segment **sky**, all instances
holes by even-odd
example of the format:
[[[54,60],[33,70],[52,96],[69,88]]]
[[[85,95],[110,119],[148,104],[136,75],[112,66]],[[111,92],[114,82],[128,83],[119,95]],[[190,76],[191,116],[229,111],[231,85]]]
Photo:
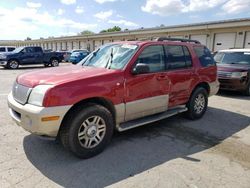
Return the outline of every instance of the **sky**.
[[[175,25],[195,23],[220,20],[242,18],[250,18],[250,0],[30,0],[26,1],[22,0],[0,0],[0,40],[23,40],[29,37],[33,39],[52,37],[68,36],[75,35],[84,30],[89,30],[98,33],[102,30],[115,26],[119,26],[123,29],[128,29],[149,28],[159,26],[163,24],[166,26]]]

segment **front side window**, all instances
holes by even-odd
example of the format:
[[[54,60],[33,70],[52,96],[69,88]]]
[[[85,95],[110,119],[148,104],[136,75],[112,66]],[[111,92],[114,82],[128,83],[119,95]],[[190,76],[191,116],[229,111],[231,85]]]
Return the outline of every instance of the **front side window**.
[[[226,64],[237,64],[246,65],[250,65],[250,52],[220,52],[216,54],[214,58],[217,63]]]
[[[154,46],[150,46],[146,47],[143,51],[139,56],[136,62],[136,63],[140,63],[148,65],[149,67],[150,72],[160,72],[165,70],[164,52],[163,48],[164,47],[160,45],[156,45]]]
[[[213,65],[215,65],[215,63],[214,59],[211,54],[208,48],[207,48],[203,46],[198,46],[194,47],[194,50],[196,54],[199,59],[200,62],[203,67],[207,67]]]
[[[88,56],[81,61],[80,60],[79,65],[97,67],[111,69],[115,69],[115,70],[124,68],[135,53],[137,51],[138,47],[137,45],[127,44],[109,44],[102,46],[97,50],[88,55]]]
[[[167,69],[181,69],[186,68],[192,66],[192,63],[191,56],[188,50],[185,46],[175,45],[167,45],[166,47],[165,45],[167,56]]]

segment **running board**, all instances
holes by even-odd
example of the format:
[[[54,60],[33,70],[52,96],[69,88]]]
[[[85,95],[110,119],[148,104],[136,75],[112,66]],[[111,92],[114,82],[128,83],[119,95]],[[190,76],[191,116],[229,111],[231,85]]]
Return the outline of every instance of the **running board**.
[[[148,116],[141,118],[133,120],[117,125],[117,128],[119,132],[125,131],[133,128],[141,126],[147,124],[164,119],[175,115],[186,111],[189,110],[184,106],[177,106],[179,107],[171,108],[164,112],[149,116]]]

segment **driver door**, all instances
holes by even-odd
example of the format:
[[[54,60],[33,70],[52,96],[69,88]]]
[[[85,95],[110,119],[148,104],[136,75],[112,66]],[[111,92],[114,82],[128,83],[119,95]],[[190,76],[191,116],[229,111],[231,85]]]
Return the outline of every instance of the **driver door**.
[[[148,73],[133,75],[128,77],[125,82],[126,86],[125,103],[126,106],[125,121],[127,121],[158,113],[161,112],[166,111],[168,108],[169,93],[170,83],[167,75],[165,71],[165,58],[164,47],[161,45],[151,45],[145,47],[138,57],[135,63],[134,68],[137,63],[142,63],[148,65],[150,70]]]

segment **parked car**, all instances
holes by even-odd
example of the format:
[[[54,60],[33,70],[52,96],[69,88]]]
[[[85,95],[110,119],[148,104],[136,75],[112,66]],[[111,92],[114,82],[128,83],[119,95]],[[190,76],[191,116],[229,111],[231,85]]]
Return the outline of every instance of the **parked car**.
[[[76,51],[72,52],[72,54],[70,56],[70,62],[72,62],[72,64],[77,64],[78,63],[88,55],[89,55],[89,52],[85,50],[79,50],[81,51]]]
[[[46,66],[51,66],[56,67],[54,66],[59,66],[59,62],[63,61],[62,60],[62,56],[59,53],[55,52],[43,52],[42,48],[40,47],[21,47],[17,48],[13,51],[9,53],[4,53],[0,54],[0,66],[4,66],[6,68],[12,69],[16,69],[21,65],[41,64],[43,64]]]
[[[231,49],[229,50],[222,50],[217,53],[214,58],[217,63],[218,67],[218,74],[220,85],[220,89],[223,90],[235,90],[243,92],[247,95],[250,95],[250,49]]]
[[[71,61],[70,60],[70,57],[72,53],[68,51],[65,51],[63,57],[64,57],[64,61],[67,62]]]
[[[11,52],[16,49],[15,48],[14,46],[0,46],[0,53],[9,52]]]
[[[23,74],[18,76],[11,92],[8,96],[9,111],[14,121],[26,130],[37,135],[60,138],[62,144],[80,158],[89,158],[101,152],[110,141],[114,130],[123,131],[166,118],[185,111],[187,117],[194,120],[202,117],[206,111],[208,102],[208,96],[216,94],[219,88],[217,77],[217,67],[208,49],[197,41],[180,39],[180,41],[172,41],[168,38],[160,38],[156,41],[125,41],[108,44],[101,47],[76,65],[36,71]]]

